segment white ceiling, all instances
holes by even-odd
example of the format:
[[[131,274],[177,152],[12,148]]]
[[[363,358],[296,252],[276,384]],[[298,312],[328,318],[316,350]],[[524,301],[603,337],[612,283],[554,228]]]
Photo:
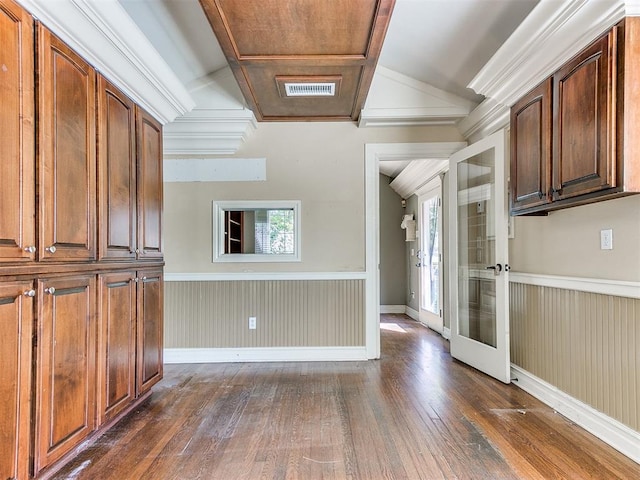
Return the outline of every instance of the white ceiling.
[[[483,99],[466,86],[539,1],[537,0],[397,0],[379,61],[383,66],[438,88],[479,103]]]
[[[380,65],[419,81],[478,103],[483,99],[466,87],[469,82],[540,0],[397,0],[379,60]],[[122,5],[187,87],[197,79],[226,67],[227,63],[197,0],[119,0]]]
[[[423,85],[429,95],[434,92],[442,98],[449,94],[475,106],[484,99],[466,86],[540,0],[397,0],[378,64],[386,68],[387,78],[389,71],[397,73],[402,80],[412,82],[411,87]],[[161,55],[187,89],[193,91],[215,73],[228,68],[226,60],[197,0],[119,0],[123,7]],[[384,162],[381,166],[382,173],[395,177],[405,166],[394,162]],[[375,76],[370,95],[375,94]],[[193,98],[202,101],[202,93]],[[387,109],[390,100],[385,99]]]

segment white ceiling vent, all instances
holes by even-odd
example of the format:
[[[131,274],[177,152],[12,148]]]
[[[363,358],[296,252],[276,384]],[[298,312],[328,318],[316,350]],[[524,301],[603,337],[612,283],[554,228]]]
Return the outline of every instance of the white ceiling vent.
[[[325,97],[339,97],[342,79],[342,75],[315,75],[311,76],[275,76],[278,92],[281,98],[292,98],[310,97],[314,98]]]
[[[326,83],[314,82],[316,83],[285,83],[286,97],[303,96],[335,96],[335,88],[336,84],[334,82]]]

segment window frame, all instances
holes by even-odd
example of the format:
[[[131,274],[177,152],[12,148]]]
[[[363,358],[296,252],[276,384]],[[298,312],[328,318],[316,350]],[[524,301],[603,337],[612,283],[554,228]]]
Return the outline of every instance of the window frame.
[[[213,262],[264,263],[301,262],[301,200],[287,200],[231,201],[213,201],[212,203],[212,226]],[[263,254],[241,253],[225,253],[224,242],[224,225],[225,211],[241,210],[248,211],[258,209],[277,210],[292,209],[294,213],[294,254]]]

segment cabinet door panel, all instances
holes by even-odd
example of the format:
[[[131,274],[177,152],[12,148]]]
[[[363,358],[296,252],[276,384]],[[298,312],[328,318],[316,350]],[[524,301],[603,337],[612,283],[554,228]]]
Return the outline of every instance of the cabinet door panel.
[[[158,258],[162,257],[162,171],[162,129],[160,124],[143,110],[138,107],[136,124],[137,132],[138,176],[138,246],[140,258]]]
[[[511,213],[547,204],[550,200],[548,194],[550,185],[551,165],[551,82],[549,78],[516,103],[511,110],[511,169],[510,176],[511,198]]]
[[[100,296],[98,346],[98,408],[99,424],[116,415],[130,404],[135,399],[135,360],[136,344],[135,340],[136,294],[135,274],[130,272],[105,274],[100,276]]]
[[[137,394],[141,395],[147,391],[162,378],[163,372],[163,285],[162,270],[149,270],[138,272],[138,325],[137,335],[138,339],[137,362]]]
[[[135,108],[133,102],[102,76],[98,76],[98,134],[99,220],[98,224],[99,234],[99,258],[135,258],[136,240],[136,170],[135,147]]]
[[[35,246],[35,207],[34,174],[35,170],[34,147],[34,79],[33,44],[33,18],[12,0],[0,0],[0,63],[3,67],[0,72],[0,177],[2,184],[0,193],[0,261],[29,260],[35,258],[35,249],[29,248]]]
[[[0,344],[0,395],[0,447],[0,479],[19,479],[28,477],[31,365],[32,326],[33,320],[33,297],[27,295],[34,293],[32,282],[18,282],[4,283],[0,282],[0,328],[2,332],[2,340]]]
[[[553,190],[554,200],[569,198],[616,186],[615,163],[616,159],[615,144],[615,97],[614,93],[615,67],[611,60],[615,58],[616,29],[596,42],[567,64],[553,76],[554,86],[553,182]]]
[[[44,27],[39,24],[37,28],[38,42],[39,148],[39,192],[40,234],[39,257],[44,260],[86,260],[95,258],[95,209],[96,199],[95,144],[95,72],[86,62]]]
[[[38,281],[38,294],[41,299],[38,320],[38,330],[36,403],[35,468],[36,472],[55,461],[81,442],[95,427],[95,276],[77,276]]]

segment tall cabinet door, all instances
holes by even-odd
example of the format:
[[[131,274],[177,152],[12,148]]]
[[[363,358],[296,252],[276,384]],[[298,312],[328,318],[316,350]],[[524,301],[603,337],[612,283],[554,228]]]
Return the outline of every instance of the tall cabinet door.
[[[0,177],[2,184],[0,192],[0,261],[32,260],[35,255],[35,210],[34,173],[35,169],[34,150],[34,73],[33,50],[33,19],[29,14],[11,0],[0,0],[0,70]]]
[[[527,209],[544,205],[550,202],[551,161],[552,85],[551,79],[547,79],[514,104],[511,110],[511,161],[510,170],[511,212],[516,213]]]
[[[34,290],[31,282],[0,282],[0,328],[2,332],[2,341],[0,341],[0,437],[0,479],[22,479],[28,477],[29,455],[29,447],[31,360],[33,305]]]
[[[38,94],[38,138],[40,239],[38,252],[41,260],[62,260],[66,261],[95,259],[96,150],[95,145],[95,87],[96,77],[93,68],[41,24],[37,24]]]
[[[137,396],[141,395],[148,391],[152,386],[162,379],[163,373],[163,278],[161,269],[151,269],[138,272],[138,308],[137,331]]]
[[[100,284],[98,335],[98,420],[100,424],[115,416],[130,404],[135,398],[136,321],[136,289],[135,274],[131,272],[118,272],[101,275],[99,280]]]
[[[615,83],[616,70],[614,62],[617,30],[613,29],[609,34],[603,37],[568,63],[553,76],[554,90],[553,94],[554,108],[553,143],[553,173],[552,190],[554,201],[617,186],[615,164],[616,166],[615,136],[610,132],[615,132]]]
[[[36,388],[34,468],[36,473],[62,456],[76,446],[95,428],[95,351],[96,347],[95,312],[95,277],[90,275],[79,276],[61,277],[38,281],[39,308],[38,321],[38,340],[36,366]]]
[[[133,102],[102,76],[98,74],[98,184],[99,220],[98,224],[99,252],[99,259],[119,259],[136,258],[136,174],[135,129],[135,107]]]
[[[154,118],[138,107],[136,124],[137,132],[138,178],[138,258],[162,258],[162,194],[163,190],[162,163],[162,127]]]

